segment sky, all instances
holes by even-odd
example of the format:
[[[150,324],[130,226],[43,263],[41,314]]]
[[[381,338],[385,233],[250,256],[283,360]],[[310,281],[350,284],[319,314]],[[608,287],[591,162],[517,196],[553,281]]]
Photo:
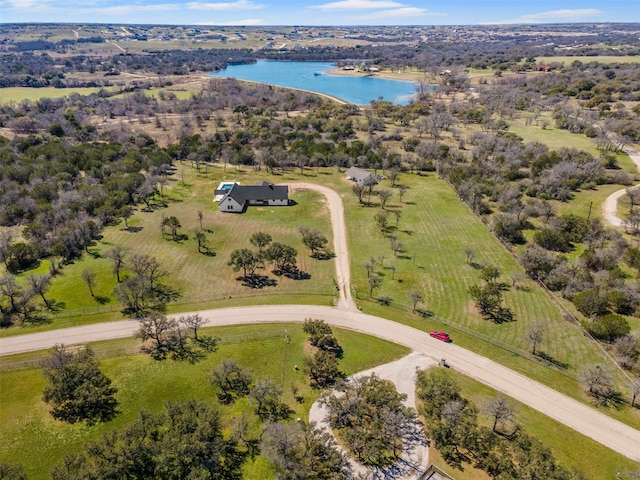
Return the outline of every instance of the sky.
[[[640,22],[640,0],[432,0],[0,0],[0,23],[98,23],[188,25],[419,25],[517,24],[592,22]]]

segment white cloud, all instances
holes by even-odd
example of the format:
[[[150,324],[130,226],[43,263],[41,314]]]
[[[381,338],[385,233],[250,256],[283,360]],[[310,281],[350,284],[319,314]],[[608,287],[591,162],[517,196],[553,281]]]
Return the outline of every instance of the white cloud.
[[[124,5],[99,8],[94,8],[79,10],[83,13],[88,13],[106,15],[115,15],[117,16],[128,15],[140,12],[150,12],[171,11],[179,9],[181,7],[176,4],[155,4],[153,5]]]
[[[254,10],[264,8],[263,5],[256,4],[249,0],[239,0],[234,2],[215,2],[211,3],[203,2],[191,2],[186,4],[187,8],[192,10],[215,11],[242,10]]]
[[[359,19],[366,20],[386,18],[395,17],[413,17],[430,15],[433,16],[445,16],[445,14],[439,14],[431,13],[427,10],[422,8],[414,7],[404,7],[395,9],[379,11],[371,14],[358,17]]]
[[[234,21],[216,22],[218,21],[209,21],[198,23],[195,25],[228,26],[240,26],[261,25],[265,25],[266,23],[264,19],[255,18],[251,19],[247,19]]]
[[[51,2],[47,1],[39,0],[10,0],[6,2],[3,2],[3,6],[6,5],[15,10],[42,11],[52,8]]]
[[[388,9],[404,7],[406,5],[390,0],[342,0],[324,4],[311,6],[310,8],[318,9],[326,11],[337,10],[352,10],[375,9]]]
[[[539,23],[565,21],[584,21],[593,17],[601,16],[603,12],[597,9],[591,8],[586,9],[563,9],[529,14],[510,20],[491,23],[495,23],[510,24],[515,23]]]

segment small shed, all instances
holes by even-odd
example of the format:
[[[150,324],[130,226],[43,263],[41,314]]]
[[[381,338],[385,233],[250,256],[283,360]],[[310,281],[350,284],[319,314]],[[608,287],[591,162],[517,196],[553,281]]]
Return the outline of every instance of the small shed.
[[[348,179],[362,185],[373,185],[377,184],[375,176],[371,173],[363,169],[356,167],[352,167],[347,170],[345,174]]]

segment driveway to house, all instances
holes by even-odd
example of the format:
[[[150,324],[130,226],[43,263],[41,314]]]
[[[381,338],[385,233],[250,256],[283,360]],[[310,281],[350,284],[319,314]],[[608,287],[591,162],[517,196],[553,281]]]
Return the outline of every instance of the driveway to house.
[[[627,188],[615,192],[605,199],[602,209],[604,220],[611,225],[618,227],[623,225],[622,219],[618,216],[617,209],[619,199],[626,194]],[[639,171],[640,169],[640,152],[627,147],[624,151],[627,153],[636,166]],[[640,188],[640,184],[630,188],[635,189]]]
[[[278,305],[226,308],[196,312],[206,319],[208,326],[266,323],[302,323],[307,318],[324,319],[329,325],[372,335],[402,345],[437,362],[444,358],[449,366],[539,411],[623,455],[636,461],[640,461],[640,431],[611,418],[592,408],[491,360],[455,345],[442,342],[431,337],[426,332],[401,324],[360,312],[351,298],[348,252],[342,202],[340,196],[334,191],[326,187],[302,183],[289,185],[293,188],[311,189],[325,195],[331,212],[331,219],[334,231],[334,252],[336,256],[336,280],[341,296],[338,308],[309,305]],[[50,348],[57,344],[74,345],[109,339],[132,337],[140,326],[134,319],[61,329],[0,339],[0,356]]]
[[[326,199],[330,213],[330,217],[333,230],[334,249],[336,270],[336,286],[340,294],[340,298],[338,308],[349,311],[358,311],[357,307],[352,298],[350,287],[350,263],[343,203],[339,194],[335,191],[327,187],[315,184],[305,183],[291,183],[287,185],[294,191],[302,189],[315,191],[323,195]]]

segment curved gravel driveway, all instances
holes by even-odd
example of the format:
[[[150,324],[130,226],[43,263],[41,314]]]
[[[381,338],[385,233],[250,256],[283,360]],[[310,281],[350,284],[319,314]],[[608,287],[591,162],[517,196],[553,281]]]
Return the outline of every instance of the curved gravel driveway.
[[[445,358],[451,367],[539,411],[623,455],[636,461],[640,461],[640,431],[607,416],[592,408],[493,361],[453,344],[447,344],[432,338],[426,333],[408,326],[359,312],[351,298],[349,284],[349,264],[342,201],[337,193],[326,187],[307,184],[292,184],[291,188],[309,188],[326,195],[334,231],[334,248],[336,255],[336,273],[341,299],[339,308],[308,305],[281,305],[225,308],[196,312],[206,319],[209,326],[216,326],[257,323],[302,323],[307,318],[323,319],[331,326],[348,329],[376,336],[407,347],[436,361]],[[118,321],[9,337],[0,339],[0,356],[48,348],[61,343],[69,345],[133,336],[138,327],[138,322],[134,320]]]
[[[618,207],[618,200],[627,193],[627,188],[615,192],[605,199],[602,209],[603,216],[606,222],[613,226],[617,226],[618,227],[623,225],[623,221],[618,215],[617,211]],[[639,170],[640,170],[640,152],[634,150],[626,147],[625,151],[629,156]],[[640,188],[640,184],[630,188],[635,189]]]

